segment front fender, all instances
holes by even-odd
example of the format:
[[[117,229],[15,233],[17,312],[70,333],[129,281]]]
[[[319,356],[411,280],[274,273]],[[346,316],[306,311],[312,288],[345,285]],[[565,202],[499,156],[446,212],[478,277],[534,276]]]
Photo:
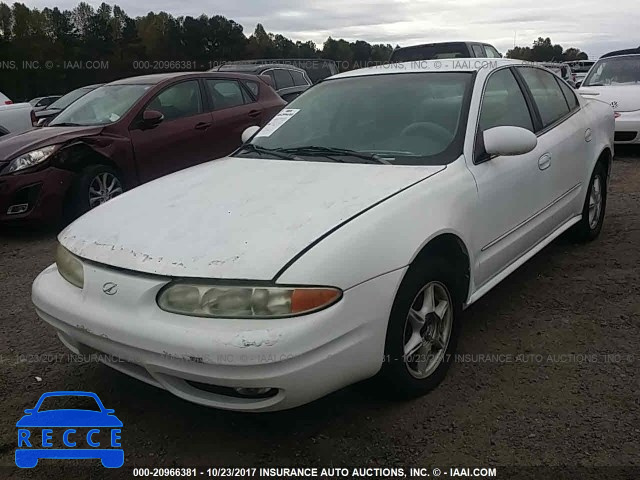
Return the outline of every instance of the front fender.
[[[439,173],[430,177],[380,204],[350,222],[321,241],[285,270],[277,279],[280,284],[304,284],[331,285],[346,290],[373,278],[409,265],[430,240],[444,233],[454,234],[462,240],[468,250],[473,279],[474,258],[470,245],[470,227],[473,208],[477,203],[477,189],[474,181],[462,157]]]

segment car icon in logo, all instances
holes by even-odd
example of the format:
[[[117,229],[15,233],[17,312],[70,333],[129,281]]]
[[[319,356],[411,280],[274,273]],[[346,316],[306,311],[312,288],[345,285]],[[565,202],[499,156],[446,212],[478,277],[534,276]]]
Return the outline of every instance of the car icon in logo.
[[[112,282],[108,282],[103,285],[103,293],[110,296],[115,295],[118,291],[118,285]]]
[[[48,392],[41,396],[34,408],[25,410],[26,414],[17,422],[18,432],[18,447],[15,451],[15,464],[21,468],[34,468],[40,459],[100,459],[105,468],[120,468],[124,462],[124,452],[120,444],[122,422],[113,414],[114,410],[106,409],[97,395],[91,392],[73,391]],[[50,409],[49,406],[64,403],[81,403],[83,408],[66,408]]]

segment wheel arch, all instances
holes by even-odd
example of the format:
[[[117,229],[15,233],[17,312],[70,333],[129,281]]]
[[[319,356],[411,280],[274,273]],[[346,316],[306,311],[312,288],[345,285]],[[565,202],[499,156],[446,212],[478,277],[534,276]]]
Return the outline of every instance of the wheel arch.
[[[415,265],[419,265],[426,257],[435,256],[441,256],[451,261],[456,271],[461,272],[460,283],[456,286],[458,295],[464,304],[467,302],[471,288],[471,270],[472,260],[466,244],[458,234],[451,232],[441,232],[430,239],[419,249],[411,262],[410,268]]]

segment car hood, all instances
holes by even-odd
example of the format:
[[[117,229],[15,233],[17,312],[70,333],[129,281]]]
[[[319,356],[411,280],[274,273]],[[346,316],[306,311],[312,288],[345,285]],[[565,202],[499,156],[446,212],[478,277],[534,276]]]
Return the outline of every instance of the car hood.
[[[96,411],[82,410],[50,410],[27,415],[23,416],[16,424],[17,427],[120,427],[124,424],[115,416]]]
[[[8,161],[20,155],[46,146],[64,143],[79,138],[98,134],[102,131],[103,127],[88,126],[89,127],[48,127],[34,128],[22,133],[5,136],[0,143],[0,162]]]
[[[360,213],[406,188],[445,169],[445,166],[400,166],[293,161],[240,158],[224,158],[176,173],[139,187],[89,212],[60,233],[59,241],[78,257],[113,266],[153,274],[184,277],[269,280],[292,258],[320,237],[339,227]]]
[[[636,85],[620,85],[600,86],[594,87],[588,86],[582,87],[577,91],[586,98],[591,98],[608,103],[612,106],[615,111],[620,112],[624,112],[640,110],[640,84]]]

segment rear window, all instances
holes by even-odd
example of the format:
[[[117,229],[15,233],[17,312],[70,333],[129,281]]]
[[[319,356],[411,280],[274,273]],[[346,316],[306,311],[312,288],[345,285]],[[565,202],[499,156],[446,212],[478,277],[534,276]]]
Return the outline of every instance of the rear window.
[[[471,56],[466,44],[460,42],[458,43],[435,44],[429,45],[423,45],[408,47],[397,49],[392,53],[390,61],[394,62],[402,62],[426,60],[453,58],[467,58]]]

